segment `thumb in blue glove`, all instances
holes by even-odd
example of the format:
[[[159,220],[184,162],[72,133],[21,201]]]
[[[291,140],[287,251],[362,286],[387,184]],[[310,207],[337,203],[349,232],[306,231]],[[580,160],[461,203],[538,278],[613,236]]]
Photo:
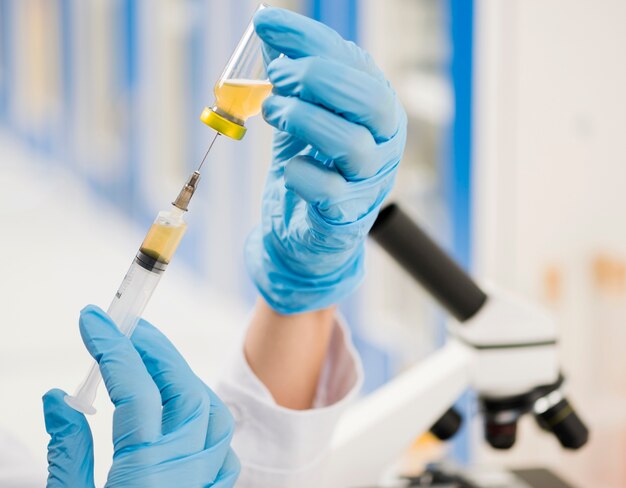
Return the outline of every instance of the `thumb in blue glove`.
[[[172,344],[156,328],[141,320],[130,340],[124,336],[106,314],[95,306],[88,306],[81,312],[80,327],[82,338],[91,355],[97,360],[108,392],[115,407],[113,422],[114,456],[106,487],[135,487],[156,486],[215,487],[224,488],[233,486],[239,474],[239,462],[230,447],[234,426],[232,417],[225,406],[213,392],[197,378]],[[44,396],[44,412],[47,431],[52,435],[48,448],[49,470],[48,487],[93,487],[93,451],[91,434],[85,417],[67,406],[63,400],[65,393],[53,389]]]

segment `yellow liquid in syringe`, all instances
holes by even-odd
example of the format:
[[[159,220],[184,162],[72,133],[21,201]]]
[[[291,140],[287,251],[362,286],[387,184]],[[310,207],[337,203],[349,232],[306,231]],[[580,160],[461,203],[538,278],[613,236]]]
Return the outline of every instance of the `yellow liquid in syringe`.
[[[140,248],[140,251],[153,258],[168,265],[172,258],[181,240],[186,229],[186,224],[176,226],[164,225],[155,222],[150,228]]]
[[[245,122],[250,117],[258,114],[261,110],[263,102],[271,92],[272,86],[270,82],[265,80],[228,79],[217,83],[214,89],[217,108],[229,115]]]

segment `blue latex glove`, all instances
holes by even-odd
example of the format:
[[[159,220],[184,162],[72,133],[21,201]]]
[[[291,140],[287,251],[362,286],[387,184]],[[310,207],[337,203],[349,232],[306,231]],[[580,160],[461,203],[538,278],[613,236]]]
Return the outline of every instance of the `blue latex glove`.
[[[234,486],[239,473],[239,462],[230,447],[234,426],[232,417],[225,406],[209,388],[201,382],[167,338],[145,321],[140,321],[131,340],[122,335],[105,313],[95,306],[87,306],[80,314],[80,329],[83,340],[90,353],[99,363],[105,384],[115,408],[113,423],[114,456],[106,487],[215,487],[224,488]],[[60,390],[52,390],[43,397],[46,429],[51,438],[48,447],[49,476],[47,486],[51,488],[69,487],[76,488],[93,487],[93,448],[91,431],[84,415],[70,408],[63,400],[65,393]]]
[[[270,306],[278,312],[288,314],[324,308],[338,302],[357,287],[363,277],[364,241],[377,216],[380,206],[392,187],[406,139],[406,115],[393,90],[369,55],[325,25],[284,9],[268,8],[258,12],[254,19],[256,31],[264,43],[268,74],[274,86],[273,94],[264,102],[263,115],[266,121],[275,127],[273,157],[263,196],[262,223],[250,236],[246,245],[246,265],[257,287]]]

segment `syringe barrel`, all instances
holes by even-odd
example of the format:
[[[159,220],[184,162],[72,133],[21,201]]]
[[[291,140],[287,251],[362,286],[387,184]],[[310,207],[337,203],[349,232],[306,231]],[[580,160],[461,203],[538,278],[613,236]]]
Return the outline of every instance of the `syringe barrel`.
[[[186,224],[182,218],[183,212],[173,206],[169,211],[160,212],[145,238],[138,253],[125,276],[108,309],[107,313],[124,335],[131,336],[162,276],[168,264],[179,244],[186,228]],[[67,396],[65,400],[72,408],[87,414],[96,413],[93,404],[101,378],[98,365],[94,362],[87,376],[73,396]]]
[[[155,271],[148,271],[144,266],[140,264],[137,257],[131,265],[119,289],[106,312],[115,323],[123,334],[130,336],[149,301],[162,275],[163,270]]]
[[[124,335],[131,336],[162,275],[162,271],[148,271],[136,258],[131,265],[111,304],[106,312]],[[93,362],[88,374],[73,396],[66,397],[66,402],[73,408],[86,414],[96,413],[93,405],[101,379],[101,377],[97,362]]]

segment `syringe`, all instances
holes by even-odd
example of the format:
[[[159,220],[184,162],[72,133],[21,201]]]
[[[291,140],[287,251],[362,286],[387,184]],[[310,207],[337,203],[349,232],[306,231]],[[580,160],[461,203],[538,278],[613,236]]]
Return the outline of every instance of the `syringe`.
[[[214,129],[216,133],[197,170],[193,172],[170,209],[159,212],[115,296],[107,312],[121,331],[127,336],[131,335],[162,275],[174,254],[187,228],[183,216],[196,189],[200,176],[200,170],[218,136],[222,134],[236,140],[242,139],[246,132],[245,122],[250,117],[259,113],[264,99],[270,94],[272,87],[266,73],[261,42],[254,30],[254,25],[251,20],[214,88],[215,106],[205,108],[200,119]],[[65,397],[66,403],[76,410],[88,414],[96,413],[93,404],[101,378],[98,366],[95,362],[74,395]],[[265,4],[260,4],[257,11],[269,7]]]
[[[115,295],[107,312],[123,334],[131,336],[148,302],[180,243],[186,229],[186,225],[183,216],[196,189],[200,178],[200,170],[218,135],[217,133],[197,170],[192,173],[170,208],[159,212],[143,241],[138,252]],[[95,361],[85,379],[79,386],[74,395],[65,397],[66,403],[76,410],[88,414],[94,414],[96,410],[93,405],[101,378],[98,365]]]

